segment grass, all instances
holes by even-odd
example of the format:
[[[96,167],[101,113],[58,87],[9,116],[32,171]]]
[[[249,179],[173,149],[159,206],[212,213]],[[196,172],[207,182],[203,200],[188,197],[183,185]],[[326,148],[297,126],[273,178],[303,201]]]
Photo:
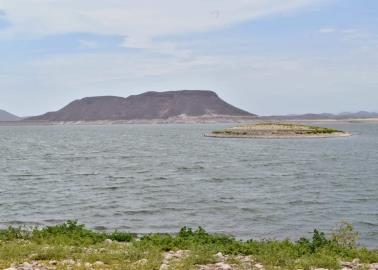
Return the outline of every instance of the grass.
[[[237,129],[232,129],[216,130],[211,133],[215,135],[238,136],[248,136],[246,135],[254,136],[275,135],[279,136],[292,135],[320,135],[338,133],[344,133],[341,131],[336,129],[330,128],[320,127],[314,126],[293,124],[287,123],[258,123],[253,125],[245,126],[245,128],[241,127]],[[258,127],[271,127],[271,129],[262,130]],[[280,128],[284,126],[284,129]]]
[[[47,265],[51,259],[59,261],[56,269],[69,269],[68,265],[64,265],[62,261],[71,259],[80,265],[75,264],[72,269],[83,269],[86,262],[93,264],[97,261],[102,261],[106,265],[99,267],[93,266],[94,269],[137,269],[141,270],[154,269],[159,269],[163,259],[163,252],[174,250],[190,250],[189,255],[170,264],[171,269],[196,269],[197,265],[213,263],[217,260],[214,255],[219,252],[230,255],[229,260],[237,264],[237,255],[251,255],[255,261],[263,264],[267,270],[277,267],[284,269],[310,269],[314,267],[333,269],[340,269],[340,261],[351,261],[357,257],[363,263],[369,263],[378,262],[378,250],[370,250],[356,245],[358,235],[349,224],[344,223],[329,238],[323,233],[315,230],[312,239],[301,238],[297,241],[258,240],[240,241],[225,235],[210,234],[201,228],[194,230],[184,227],[177,235],[163,234],[149,234],[138,239],[132,234],[123,232],[105,233],[90,230],[74,221],[69,221],[63,224],[39,229],[29,230],[11,227],[0,231],[0,269],[7,268],[13,263],[20,263],[35,260]],[[104,239],[114,239],[112,243]]]

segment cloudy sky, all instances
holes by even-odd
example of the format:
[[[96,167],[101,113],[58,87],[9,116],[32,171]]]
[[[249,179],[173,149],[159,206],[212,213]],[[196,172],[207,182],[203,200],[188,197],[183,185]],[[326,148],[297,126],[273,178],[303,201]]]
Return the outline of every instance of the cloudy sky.
[[[378,111],[378,0],[154,0],[0,0],[0,108],[22,116],[39,114],[60,108],[72,100],[87,96],[108,95],[126,96],[152,90],[158,91],[184,89],[207,89],[216,91],[223,99],[242,108],[261,115],[314,112],[336,112],[366,110]]]

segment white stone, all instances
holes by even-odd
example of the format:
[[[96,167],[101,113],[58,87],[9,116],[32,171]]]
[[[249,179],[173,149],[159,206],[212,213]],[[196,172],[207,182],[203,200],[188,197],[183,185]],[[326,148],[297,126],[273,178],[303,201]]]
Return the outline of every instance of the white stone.
[[[262,264],[258,263],[254,265],[255,268],[260,269],[264,269],[264,266]]]
[[[96,266],[103,266],[104,264],[104,262],[100,261],[96,261],[96,263],[95,261],[93,265]]]
[[[217,269],[222,270],[232,270],[232,267],[230,265],[223,262],[218,263],[216,265]]]
[[[104,244],[111,244],[114,242],[110,239],[106,239],[104,242],[106,243]]]
[[[224,261],[225,259],[224,255],[220,252],[219,252],[215,255],[218,261]]]
[[[76,262],[72,259],[66,259],[68,260],[63,260],[62,263],[68,265],[74,265],[75,263]]]
[[[162,264],[159,269],[160,270],[168,270],[169,268],[170,267],[166,264]]]

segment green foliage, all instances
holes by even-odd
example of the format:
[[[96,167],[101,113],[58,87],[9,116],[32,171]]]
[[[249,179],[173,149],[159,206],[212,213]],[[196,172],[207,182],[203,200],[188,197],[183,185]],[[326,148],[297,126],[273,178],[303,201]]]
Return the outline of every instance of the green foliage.
[[[208,233],[201,227],[195,230],[185,227],[181,229],[177,235],[163,234],[152,234],[146,235],[139,239],[134,239],[133,234],[123,232],[103,233],[88,229],[74,221],[67,221],[66,223],[41,229],[27,230],[19,228],[10,228],[0,231],[0,269],[9,267],[12,262],[23,262],[31,259],[41,261],[72,259],[91,263],[100,260],[107,264],[107,269],[138,269],[143,270],[159,268],[162,260],[162,252],[173,250],[190,250],[189,255],[182,259],[172,263],[172,269],[196,269],[196,265],[200,264],[215,263],[215,255],[218,251],[231,256],[242,255],[251,255],[256,262],[261,262],[268,270],[277,267],[284,269],[310,269],[316,267],[332,269],[338,269],[340,261],[350,261],[355,258],[359,258],[362,263],[378,262],[378,251],[356,247],[356,233],[350,224],[344,223],[329,238],[322,232],[315,229],[311,238],[302,238],[296,242],[288,240],[259,240],[240,241],[226,235]],[[105,243],[105,239],[115,240],[111,245]],[[143,265],[139,262],[144,259]]]
[[[319,231],[315,229],[313,235],[312,240],[309,240],[305,238],[301,238],[298,242],[298,244],[302,245],[303,247],[311,253],[315,253],[318,250],[322,248],[330,245],[330,240],[328,240],[323,232],[319,232]]]
[[[22,230],[22,228],[15,228],[10,226],[6,229],[4,229],[0,230],[0,240],[5,241],[9,241],[19,239],[28,239],[30,236],[30,232],[29,232],[26,230]]]
[[[332,235],[332,241],[336,242],[339,246],[351,248],[355,248],[357,246],[357,242],[359,238],[359,234],[354,229],[352,225],[346,222],[342,222],[337,230],[334,231]]]
[[[78,223],[77,221],[70,220],[62,224],[53,226],[49,226],[42,229],[35,228],[31,231],[26,229],[9,227],[8,229],[0,231],[0,240],[8,241],[17,240],[15,239],[31,240],[38,243],[46,243],[70,245],[90,245],[102,242],[106,239],[114,240],[120,242],[128,242],[132,240],[133,236],[129,233],[120,232],[116,231],[112,233],[102,233],[88,229],[83,225]]]
[[[115,231],[113,233],[109,234],[107,234],[107,238],[115,241],[122,242],[129,242],[133,239],[133,235],[131,233]]]

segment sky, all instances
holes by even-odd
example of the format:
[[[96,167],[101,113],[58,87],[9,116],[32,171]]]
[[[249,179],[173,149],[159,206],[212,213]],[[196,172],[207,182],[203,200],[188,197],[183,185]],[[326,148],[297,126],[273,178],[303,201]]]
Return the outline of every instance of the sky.
[[[57,110],[74,100],[89,96],[113,95],[125,97],[147,91],[160,91],[190,89],[214,90],[223,99],[236,106],[260,115],[358,111],[378,111],[378,0],[149,0],[0,0],[0,108],[21,116],[29,116]]]

